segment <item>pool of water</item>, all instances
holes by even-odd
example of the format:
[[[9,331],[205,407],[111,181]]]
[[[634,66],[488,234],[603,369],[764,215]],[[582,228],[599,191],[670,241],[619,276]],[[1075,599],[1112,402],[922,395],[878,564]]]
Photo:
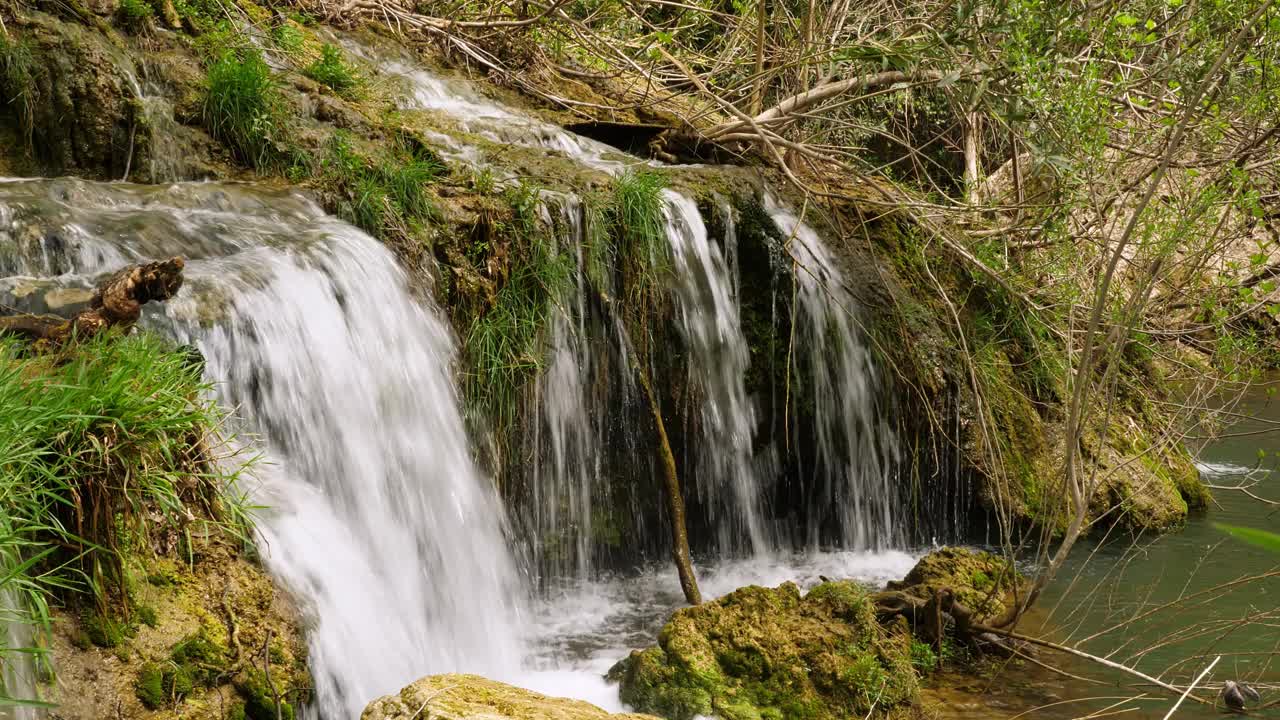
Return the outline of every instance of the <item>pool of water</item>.
[[[1159,536],[1092,539],[1080,543],[1058,580],[1048,589],[1022,631],[1125,664],[1163,681],[1181,686],[1221,654],[1201,696],[1213,700],[1224,679],[1249,682],[1263,693],[1263,704],[1280,696],[1280,557],[1228,537],[1214,523],[1226,523],[1280,531],[1280,507],[1228,488],[1242,487],[1258,497],[1280,502],[1280,466],[1272,452],[1280,450],[1280,405],[1262,388],[1235,410],[1248,418],[1199,450],[1199,467],[1206,482],[1213,486],[1214,505],[1177,531]],[[684,604],[674,569],[662,564],[635,575],[613,577],[590,583],[568,583],[552,591],[533,609],[536,654],[527,673],[510,681],[547,694],[581,698],[613,711],[623,711],[616,688],[602,680],[604,672],[632,649],[652,645],[665,618]],[[925,697],[940,717],[952,720],[1103,717],[1164,718],[1174,703],[1168,694],[1122,672],[1043,650],[1036,657],[1075,678],[1027,662],[1008,663],[986,677],[945,675],[933,678]],[[774,586],[789,580],[811,587],[820,576],[860,579],[873,588],[906,574],[925,549],[908,552],[832,552],[720,563],[698,568],[704,596],[715,597],[747,584]],[[1173,717],[1182,719],[1221,717],[1222,709],[1186,701]],[[1254,712],[1257,717],[1280,717],[1280,707]]]

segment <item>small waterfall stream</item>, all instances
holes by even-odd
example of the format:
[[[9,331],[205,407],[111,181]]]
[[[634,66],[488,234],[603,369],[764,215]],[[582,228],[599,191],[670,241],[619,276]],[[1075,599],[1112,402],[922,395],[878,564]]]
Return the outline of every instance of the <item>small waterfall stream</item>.
[[[270,509],[259,522],[265,562],[297,595],[311,619],[310,645],[319,713],[326,718],[356,717],[368,701],[429,672],[472,671],[510,680],[520,672],[522,656],[523,573],[511,555],[501,501],[472,460],[449,368],[455,358],[452,336],[439,311],[414,299],[393,256],[383,245],[297,196],[263,194],[237,186],[178,185],[170,192],[69,181],[0,184],[0,203],[19,216],[10,224],[23,251],[6,256],[39,260],[17,272],[57,274],[64,283],[89,285],[95,273],[144,258],[179,253],[188,256],[186,289],[148,322],[203,350],[209,376],[227,407],[237,408],[248,432],[259,433],[268,460],[254,469],[253,499]],[[141,235],[135,229],[142,220],[154,221],[153,234]]]
[[[697,439],[699,463],[697,492],[701,501],[711,509],[711,521],[717,530],[720,549],[729,553],[744,550],[756,555],[768,554],[773,547],[764,518],[761,484],[752,455],[752,437],[757,420],[745,388],[745,377],[750,357],[739,319],[737,295],[724,256],[708,237],[707,230],[695,203],[688,197],[672,191],[664,191],[667,234],[674,255],[674,272],[682,329],[690,350],[690,373],[703,394],[700,405],[701,437]]]
[[[848,291],[845,278],[814,229],[771,197],[767,197],[767,209],[788,243],[797,268],[801,322],[799,347],[805,348],[815,410],[818,458],[807,474],[808,513],[815,529],[825,522],[837,525],[844,547],[855,549],[898,547],[903,538],[895,523],[895,507],[898,496],[892,482],[899,451],[896,435],[876,406],[877,371],[855,321],[858,306]],[[820,539],[811,531],[810,545],[817,546]]]
[[[629,577],[604,575],[595,553],[598,511],[613,504],[606,446],[638,435],[618,409],[636,402],[623,328],[592,309],[582,254],[589,232],[578,197],[543,192],[544,224],[556,231],[557,252],[572,253],[579,285],[554,308],[546,339],[549,359],[534,391],[529,448],[532,508],[512,529],[491,480],[476,467],[454,384],[455,342],[440,310],[417,297],[387,248],[296,195],[235,185],[179,184],[165,188],[55,180],[0,182],[0,300],[44,311],[59,291],[83,298],[97,275],[138,260],[180,253],[189,259],[187,288],[146,322],[202,349],[221,400],[237,410],[248,441],[265,448],[268,461],[255,469],[254,497],[270,508],[261,524],[266,563],[307,605],[318,718],[355,718],[368,700],[431,672],[469,671],[622,709],[599,675],[630,647],[650,643],[656,626],[680,601],[673,570],[664,562]],[[814,388],[818,457],[805,474],[807,511],[840,531],[838,547],[822,551],[816,529],[803,548],[782,544],[767,502],[776,475],[771,448],[753,448],[758,412],[745,384],[750,355],[740,313],[738,280],[733,208],[723,203],[724,243],[714,241],[692,198],[666,190],[664,213],[674,269],[671,287],[698,407],[695,437],[688,442],[699,505],[706,509],[719,557],[698,562],[708,596],[748,583],[836,576],[881,580],[905,572],[913,558],[900,551],[892,482],[899,449],[876,404],[878,376],[856,325],[856,306],[832,257],[814,230],[776,202],[768,208],[798,263],[798,332],[808,362],[793,371]],[[445,114],[478,138],[557,152],[595,171],[614,175],[640,160],[493,102],[473,90],[397,61],[382,66],[411,84],[405,107]],[[652,477],[652,447],[608,448],[639,477]],[[441,134],[447,156],[478,168],[482,152]],[[539,579],[542,596],[532,597],[529,570],[553,574]],[[528,569],[515,547],[530,546]]]

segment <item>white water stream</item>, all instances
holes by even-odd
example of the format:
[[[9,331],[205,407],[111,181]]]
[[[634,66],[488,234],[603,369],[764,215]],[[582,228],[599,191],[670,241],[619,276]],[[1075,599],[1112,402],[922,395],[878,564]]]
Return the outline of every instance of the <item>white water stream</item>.
[[[428,673],[469,671],[620,710],[616,693],[600,675],[631,648],[651,644],[663,619],[681,603],[674,572],[665,564],[626,577],[598,576],[591,547],[594,510],[610,502],[599,459],[609,403],[626,402],[631,376],[624,368],[618,396],[602,396],[591,343],[604,343],[625,354],[622,328],[592,325],[581,285],[551,320],[549,369],[538,381],[539,425],[534,530],[562,529],[573,549],[535,599],[499,499],[473,461],[452,378],[456,344],[439,309],[411,293],[406,276],[384,246],[297,196],[234,185],[182,184],[161,188],[57,180],[0,183],[0,295],[50,298],[31,287],[87,288],[100,273],[140,260],[178,254],[188,257],[187,288],[148,322],[202,348],[221,399],[236,411],[269,460],[255,471],[254,498],[270,508],[261,519],[263,557],[307,607],[317,696],[312,715],[330,720],[356,717],[367,702]],[[875,369],[859,341],[839,272],[814,232],[780,207],[772,215],[813,277],[801,273],[800,294],[821,415],[819,467],[813,472],[813,512],[840,514],[847,551],[792,554],[772,539],[759,464],[751,443],[756,414],[744,385],[749,356],[741,325],[736,274],[688,196],[666,192],[665,215],[676,273],[673,285],[693,383],[701,392],[697,488],[712,517],[720,548],[738,559],[698,565],[704,596],[713,597],[750,582],[816,581],[818,574],[880,582],[908,571],[912,557],[885,549],[896,539],[888,477],[896,452],[874,406]],[[403,65],[386,68],[409,78],[414,93],[406,105],[451,115],[467,131],[490,140],[556,151],[610,175],[636,162],[603,145],[500,106],[458,84]],[[560,252],[572,252],[580,269],[585,232],[576,197],[543,198],[550,219],[560,215]],[[452,156],[477,163],[480,153],[444,136]]]

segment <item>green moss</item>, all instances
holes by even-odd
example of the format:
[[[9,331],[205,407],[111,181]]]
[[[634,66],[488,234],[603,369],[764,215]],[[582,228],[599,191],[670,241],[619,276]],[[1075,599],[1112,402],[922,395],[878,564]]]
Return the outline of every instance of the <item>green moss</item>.
[[[978,619],[996,616],[1002,613],[1014,590],[1024,580],[1014,567],[1004,559],[990,553],[957,547],[944,547],[923,557],[903,580],[889,583],[890,589],[909,589],[918,597],[931,597],[939,590],[950,590],[962,604],[974,611]]]
[[[247,720],[276,720],[277,716],[276,694],[273,693],[264,673],[255,669],[247,671],[236,683],[236,688],[244,701],[244,715]],[[279,717],[283,720],[295,720],[295,711],[291,704],[282,697],[279,704]]]
[[[155,628],[158,623],[158,619],[156,611],[153,607],[147,606],[139,606],[135,611],[139,622],[151,628]]]
[[[81,625],[89,642],[99,647],[106,648],[114,648],[125,642],[136,634],[136,627],[131,624],[94,612],[85,614],[81,619]]]
[[[866,591],[851,581],[821,584],[803,598],[795,585],[788,583],[774,589],[748,586],[710,603],[676,612],[660,634],[658,646],[634,653],[610,670],[610,677],[621,682],[622,700],[637,709],[677,720],[713,713],[721,718],[819,720],[864,716],[873,708],[888,709],[915,700],[919,686],[906,637],[891,636],[879,626]]]
[[[167,696],[164,690],[164,673],[160,666],[155,664],[147,664],[141,669],[135,687],[136,696],[146,707],[153,710],[164,706],[167,702]]]

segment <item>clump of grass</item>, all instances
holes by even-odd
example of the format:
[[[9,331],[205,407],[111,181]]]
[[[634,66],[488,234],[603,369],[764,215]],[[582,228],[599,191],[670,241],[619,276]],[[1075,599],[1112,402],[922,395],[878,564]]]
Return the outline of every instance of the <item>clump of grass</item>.
[[[321,178],[337,197],[337,214],[380,239],[388,240],[413,234],[422,223],[435,216],[436,211],[427,188],[447,170],[435,156],[396,145],[377,158],[367,157],[355,148],[347,134],[339,132],[333,136],[319,168]]]
[[[125,337],[109,333],[50,356],[30,356],[16,341],[0,338],[0,593],[17,599],[21,622],[39,627],[48,625],[48,601],[54,593],[65,598],[82,597],[93,605],[86,615],[94,644],[116,645],[132,626],[114,619],[129,601],[126,555],[150,551],[153,533],[186,532],[194,515],[245,538],[246,511],[233,490],[234,477],[212,467],[205,442],[207,431],[222,422],[221,412],[205,398],[206,388],[186,358],[147,334]]]
[[[276,80],[257,49],[242,52],[226,51],[209,67],[207,75],[207,94],[204,111],[206,125],[215,137],[229,145],[241,160],[260,169],[278,163],[281,154],[278,148],[285,134],[280,107],[281,101]]]
[[[34,113],[36,94],[36,87],[34,74],[35,60],[29,44],[0,34],[0,106],[14,108],[18,116],[18,120],[29,149],[32,145],[32,136],[34,129]]]
[[[144,33],[150,31],[155,14],[155,10],[147,0],[120,0],[118,8],[118,15],[121,26],[128,31],[134,33]]]
[[[664,229],[662,192],[666,186],[665,178],[656,172],[631,170],[618,177],[613,186],[613,200],[614,222],[625,243],[637,252],[647,254],[655,259],[665,257],[667,250],[666,234]]]
[[[269,32],[273,43],[277,48],[289,55],[298,55],[303,52],[305,45],[305,36],[291,20],[274,25]]]
[[[610,253],[621,275],[621,286],[627,288],[629,297],[625,314],[633,324],[644,324],[645,318],[660,301],[662,280],[670,265],[670,248],[666,235],[662,192],[666,185],[665,177],[657,173],[645,170],[632,170],[622,175],[615,181],[606,215],[611,229],[608,235],[616,245]]]
[[[355,69],[344,60],[341,50],[336,45],[326,44],[321,49],[321,56],[314,62],[302,71],[304,75],[329,88],[341,96],[352,97],[363,82]]]
[[[472,321],[465,338],[465,349],[471,371],[466,380],[466,395],[472,406],[500,428],[510,427],[516,418],[519,395],[524,383],[544,366],[545,353],[540,341],[553,309],[573,287],[576,265],[571,253],[558,249],[553,230],[538,222],[539,193],[536,187],[525,182],[504,193],[513,211],[509,252],[512,256],[511,269],[490,307]]]

